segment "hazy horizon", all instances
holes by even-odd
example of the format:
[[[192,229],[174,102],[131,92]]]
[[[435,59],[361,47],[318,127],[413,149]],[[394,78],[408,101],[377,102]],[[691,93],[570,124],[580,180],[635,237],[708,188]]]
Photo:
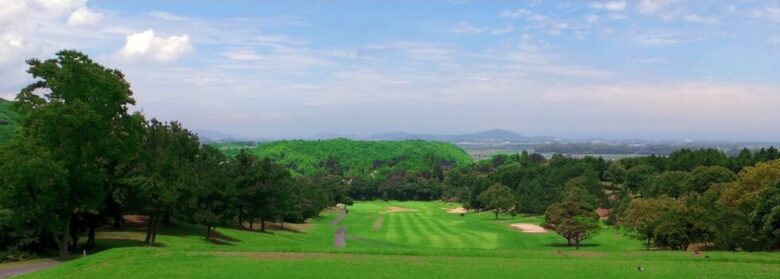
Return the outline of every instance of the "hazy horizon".
[[[678,139],[741,141],[778,141],[780,132],[780,1],[696,1],[674,0],[607,1],[435,1],[418,3],[346,1],[331,2],[169,1],[0,1],[0,98],[10,99],[32,79],[25,72],[25,58],[51,58],[58,49],[80,49],[101,64],[121,70],[132,85],[139,110],[160,120],[178,120],[191,130],[211,130],[238,136],[264,138],[303,138],[319,134],[366,135],[394,132],[425,134],[462,134],[502,128],[525,136],[653,140]]]

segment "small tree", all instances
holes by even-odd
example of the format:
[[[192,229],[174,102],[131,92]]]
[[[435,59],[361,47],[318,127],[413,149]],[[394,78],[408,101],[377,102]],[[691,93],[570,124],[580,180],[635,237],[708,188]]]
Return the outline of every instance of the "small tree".
[[[599,227],[597,219],[587,216],[578,215],[570,218],[564,219],[562,223],[556,227],[556,233],[568,239],[570,242],[574,242],[576,249],[579,249],[580,243],[584,240],[589,238],[597,232]]]
[[[498,215],[501,211],[508,211],[514,204],[514,195],[512,189],[499,183],[497,183],[482,192],[479,196],[479,200],[486,208],[494,211],[495,215],[495,218],[497,221]]]
[[[567,239],[568,245],[574,244],[578,250],[581,242],[582,241],[589,238],[597,232],[598,228],[598,217],[593,210],[593,205],[587,202],[590,198],[586,190],[575,187],[571,189],[562,202],[553,204],[545,211],[545,225],[552,228],[558,234]]]
[[[656,199],[646,199],[638,198],[631,201],[624,214],[624,219],[623,219],[625,226],[636,232],[639,239],[646,241],[646,247],[649,251],[652,239],[654,238],[656,229],[673,201],[668,196],[664,196]]]

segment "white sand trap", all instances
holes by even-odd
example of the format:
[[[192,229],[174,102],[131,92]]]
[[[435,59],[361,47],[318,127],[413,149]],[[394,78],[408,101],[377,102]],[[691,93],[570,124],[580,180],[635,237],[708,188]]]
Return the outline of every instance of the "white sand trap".
[[[518,223],[516,224],[512,224],[509,226],[519,229],[523,232],[528,233],[544,233],[547,231],[542,227],[541,226],[534,224]]]
[[[461,207],[457,207],[455,208],[444,208],[442,209],[446,209],[448,213],[453,213],[457,214],[468,213],[468,212],[465,208]]]

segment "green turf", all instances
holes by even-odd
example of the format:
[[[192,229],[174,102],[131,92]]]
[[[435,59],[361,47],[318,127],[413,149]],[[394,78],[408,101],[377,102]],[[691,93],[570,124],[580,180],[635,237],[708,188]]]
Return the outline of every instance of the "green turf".
[[[461,215],[447,213],[443,208],[458,206],[439,202],[377,202],[358,202],[350,208],[346,218],[335,226],[331,224],[338,213],[334,211],[325,213],[323,218],[315,220],[302,232],[289,230],[266,233],[221,228],[218,244],[203,240],[201,228],[183,225],[165,228],[158,240],[161,247],[143,247],[140,242],[143,236],[140,228],[127,232],[100,232],[98,244],[104,251],[46,270],[30,274],[25,278],[113,278],[124,277],[157,278],[180,277],[213,278],[217,277],[310,278],[508,278],[525,277],[558,278],[562,277],[651,278],[712,278],[739,277],[772,278],[780,273],[780,253],[705,252],[699,255],[688,252],[668,251],[644,251],[641,242],[624,236],[615,230],[605,228],[595,238],[585,241],[585,246],[578,251],[564,245],[566,241],[553,233],[535,234],[523,233],[509,227],[511,223],[541,223],[541,217],[516,217],[503,216],[496,222],[490,212]],[[334,232],[340,227],[347,227],[347,248],[333,248]],[[384,213],[391,205],[416,211]],[[637,271],[641,265],[646,271]]]

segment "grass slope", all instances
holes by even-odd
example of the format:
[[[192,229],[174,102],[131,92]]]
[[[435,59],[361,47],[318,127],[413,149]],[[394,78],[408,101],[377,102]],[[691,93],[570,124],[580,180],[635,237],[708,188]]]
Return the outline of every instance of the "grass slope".
[[[0,98],[0,144],[1,144],[9,140],[14,134],[17,126],[16,121],[18,117],[16,113],[11,110],[12,102]]]
[[[219,245],[203,240],[201,228],[184,225],[165,228],[159,239],[162,247],[142,247],[143,228],[126,231],[103,231],[98,234],[98,247],[109,250],[22,277],[27,278],[163,278],[177,277],[198,278],[327,278],[549,278],[569,277],[574,278],[727,278],[732,277],[772,278],[780,273],[780,253],[704,252],[700,255],[676,251],[644,251],[641,242],[623,236],[617,231],[605,229],[596,237],[585,242],[585,247],[578,251],[560,245],[566,241],[552,233],[526,234],[509,228],[508,224],[519,222],[539,223],[541,217],[525,217],[514,220],[506,216],[495,222],[490,213],[467,214],[464,218],[441,209],[455,205],[438,202],[360,202],[350,209],[345,219],[334,225],[337,213],[332,210],[299,231],[287,230],[268,233],[220,228]],[[347,248],[333,248],[334,232],[341,227],[347,228]],[[415,211],[387,213],[389,206],[401,207]],[[641,265],[646,271],[637,271]]]
[[[262,143],[255,146],[249,146],[242,144],[216,144],[222,151],[229,155],[236,155],[240,149],[247,148],[252,153],[260,157],[268,158],[285,165],[300,174],[312,174],[326,171],[328,159],[332,159],[338,163],[342,171],[353,176],[365,176],[377,169],[381,170],[390,170],[396,168],[413,171],[429,170],[432,160],[448,164],[462,164],[472,161],[467,153],[455,145],[442,142],[414,140],[396,141],[358,141],[346,139],[333,139],[312,141],[300,140],[290,140]]]

